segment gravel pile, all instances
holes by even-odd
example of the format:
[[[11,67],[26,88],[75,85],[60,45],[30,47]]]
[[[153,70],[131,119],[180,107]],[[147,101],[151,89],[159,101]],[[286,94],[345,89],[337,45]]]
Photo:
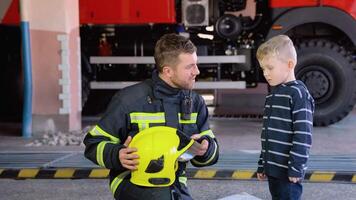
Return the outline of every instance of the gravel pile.
[[[83,130],[68,132],[62,132],[58,131],[58,132],[49,131],[45,133],[42,137],[43,138],[36,139],[32,142],[26,145],[27,146],[78,146],[84,146],[83,141],[84,138],[86,134],[90,129],[92,127],[88,126],[83,129]]]

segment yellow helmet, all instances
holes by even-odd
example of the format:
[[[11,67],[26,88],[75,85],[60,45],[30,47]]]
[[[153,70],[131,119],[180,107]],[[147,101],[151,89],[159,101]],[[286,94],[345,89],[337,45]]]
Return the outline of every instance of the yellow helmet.
[[[175,180],[175,174],[177,162],[177,158],[182,154],[193,144],[194,140],[190,138],[180,131],[174,128],[163,126],[158,126],[156,127],[148,128],[141,131],[134,136],[129,146],[137,148],[136,154],[139,154],[139,163],[137,167],[138,169],[132,172],[130,181],[136,185],[152,187],[162,187],[171,185]]]

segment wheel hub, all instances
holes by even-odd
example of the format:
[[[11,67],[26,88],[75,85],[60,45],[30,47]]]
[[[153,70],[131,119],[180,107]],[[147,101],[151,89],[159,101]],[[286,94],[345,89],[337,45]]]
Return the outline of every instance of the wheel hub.
[[[317,99],[320,98],[321,98],[326,95],[329,89],[330,85],[330,84],[329,80],[325,74],[319,71],[310,71],[305,73],[301,76],[301,80],[307,85],[309,91],[313,97]]]

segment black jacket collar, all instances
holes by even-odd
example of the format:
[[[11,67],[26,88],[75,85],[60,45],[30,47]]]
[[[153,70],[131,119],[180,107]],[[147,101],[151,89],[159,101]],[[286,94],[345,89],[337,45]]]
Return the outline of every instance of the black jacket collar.
[[[159,99],[169,98],[173,98],[180,99],[189,94],[189,90],[185,90],[178,88],[174,88],[169,85],[159,77],[158,72],[156,69],[152,74],[153,86],[154,84],[153,90],[154,96]]]

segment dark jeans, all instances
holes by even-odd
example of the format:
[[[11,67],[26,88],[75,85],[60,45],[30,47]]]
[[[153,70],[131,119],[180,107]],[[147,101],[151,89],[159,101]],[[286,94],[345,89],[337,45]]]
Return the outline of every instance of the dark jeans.
[[[269,176],[268,179],[269,189],[273,200],[300,200],[302,195],[303,188],[300,182],[294,183],[293,183],[288,180],[280,179]]]

